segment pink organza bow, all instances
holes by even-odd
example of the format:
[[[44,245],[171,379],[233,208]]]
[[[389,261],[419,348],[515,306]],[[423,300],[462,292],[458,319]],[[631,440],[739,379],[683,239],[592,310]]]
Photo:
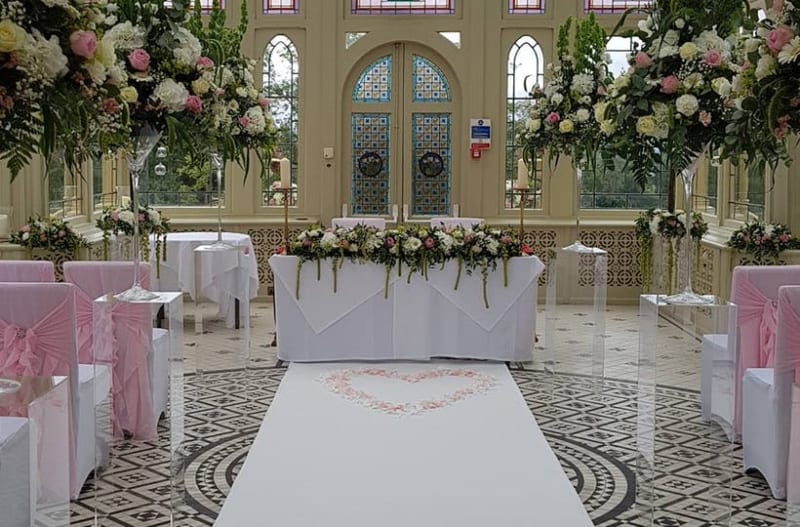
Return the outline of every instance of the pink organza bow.
[[[68,353],[71,348],[65,344],[72,336],[71,320],[64,302],[29,327],[22,327],[15,323],[0,320],[0,375],[23,376],[50,375],[66,375],[70,374]]]
[[[25,329],[9,323],[5,328],[3,332],[3,346],[5,358],[2,369],[6,373],[12,372],[19,376],[31,376],[36,374],[41,368],[41,361],[36,353],[38,340],[35,332],[32,328]]]
[[[800,384],[800,315],[792,307],[788,301],[780,304],[778,316],[781,318],[780,353],[776,353],[774,368],[778,372],[794,371],[796,383]]]
[[[739,289],[736,301],[738,305],[738,320],[740,327],[755,323],[757,323],[759,337],[758,350],[743,350],[744,353],[756,353],[758,363],[747,367],[767,367],[772,365],[774,350],[776,323],[776,304],[768,298],[748,280],[742,280],[739,285]]]

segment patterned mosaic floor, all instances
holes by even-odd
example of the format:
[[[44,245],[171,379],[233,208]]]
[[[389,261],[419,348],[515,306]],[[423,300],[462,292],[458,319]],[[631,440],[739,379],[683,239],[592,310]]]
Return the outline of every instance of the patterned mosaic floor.
[[[216,322],[208,323],[204,335],[194,335],[192,323],[186,324],[186,369],[189,373],[185,378],[185,411],[184,472],[177,480],[181,489],[177,496],[169,485],[168,432],[165,427],[158,444],[124,443],[115,448],[117,463],[105,484],[96,490],[91,479],[78,502],[72,503],[72,525],[83,527],[95,525],[94,500],[115,511],[112,517],[97,522],[101,525],[132,527],[169,526],[170,500],[178,497],[184,504],[173,520],[173,526],[210,526],[226,496],[286,369],[274,366],[276,349],[271,347],[272,313],[267,304],[255,307],[249,360],[244,360],[242,333],[226,329]],[[611,527],[650,524],[629,514],[634,501],[634,465],[636,414],[635,358],[638,344],[636,309],[615,307],[608,313],[605,366],[606,375],[619,380],[606,380],[599,392],[589,376],[587,345],[580,332],[570,332],[558,354],[557,374],[542,373],[539,351],[534,362],[512,370],[512,375],[596,525]],[[708,453],[715,447],[705,439],[706,425],[699,420],[696,344],[676,330],[673,341],[686,340],[676,347],[658,351],[665,365],[659,387],[655,526],[710,526],[722,516],[717,508],[707,506],[709,473],[718,467],[710,465]],[[770,499],[768,488],[760,477],[733,472],[733,525],[752,527],[782,526],[783,503]],[[573,328],[585,322],[586,315],[577,309],[560,320],[559,328]]]

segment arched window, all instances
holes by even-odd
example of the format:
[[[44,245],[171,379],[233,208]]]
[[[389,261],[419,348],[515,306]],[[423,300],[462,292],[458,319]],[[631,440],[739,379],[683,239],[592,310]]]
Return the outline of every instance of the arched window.
[[[289,196],[291,206],[297,205],[298,190],[297,183],[298,155],[299,64],[297,48],[287,35],[277,35],[268,44],[263,55],[263,93],[270,101],[270,110],[279,136],[273,157],[277,158],[286,157],[291,162],[291,174],[292,190]],[[273,165],[262,182],[262,206],[275,206],[282,205],[284,195],[276,190],[280,185],[280,175]]]
[[[505,208],[515,208],[519,206],[519,197],[513,194],[513,183],[516,177],[517,159],[521,158],[522,146],[519,141],[519,133],[526,124],[531,104],[529,92],[535,84],[543,88],[544,74],[544,66],[541,46],[533,37],[526,35],[519,38],[511,47],[508,54],[507,79],[505,158],[504,198]],[[526,208],[541,208],[542,201],[541,190],[541,160],[537,160],[533,173],[532,190],[527,199]]]

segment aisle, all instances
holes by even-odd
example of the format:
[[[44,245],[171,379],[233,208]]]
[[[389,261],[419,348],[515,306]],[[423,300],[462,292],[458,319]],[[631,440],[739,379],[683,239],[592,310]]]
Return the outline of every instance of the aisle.
[[[425,527],[545,526],[591,526],[591,520],[537,425],[509,372],[502,364],[446,363],[435,364],[291,364],[215,525],[222,527],[277,525],[284,527],[339,526]]]

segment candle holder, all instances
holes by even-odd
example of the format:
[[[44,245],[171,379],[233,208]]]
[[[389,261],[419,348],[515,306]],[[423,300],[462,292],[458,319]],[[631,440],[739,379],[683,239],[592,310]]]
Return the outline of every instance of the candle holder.
[[[519,217],[520,221],[519,226],[519,235],[520,243],[523,239],[524,235],[524,222],[525,204],[528,196],[531,192],[528,187],[513,187],[513,194],[520,194],[520,203],[519,207],[520,213]]]

